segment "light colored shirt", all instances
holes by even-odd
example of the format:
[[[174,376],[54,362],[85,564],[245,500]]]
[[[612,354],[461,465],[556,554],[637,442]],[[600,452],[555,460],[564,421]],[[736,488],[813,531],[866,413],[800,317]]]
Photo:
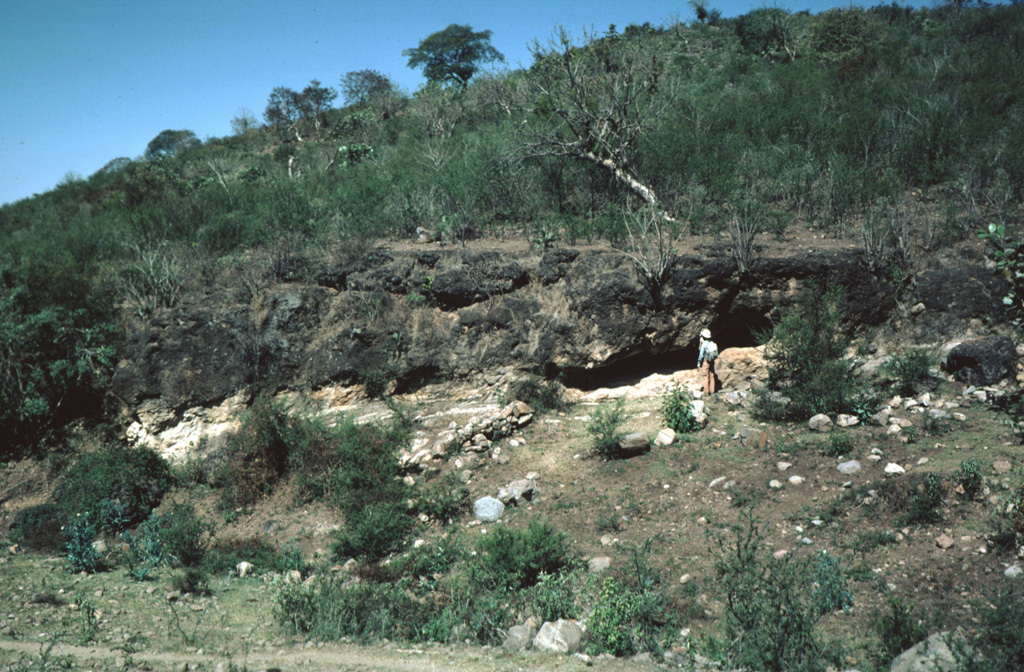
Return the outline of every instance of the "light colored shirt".
[[[709,353],[709,346],[712,342],[709,340],[702,338],[698,355],[698,363],[697,361],[698,368],[707,358],[710,362]]]

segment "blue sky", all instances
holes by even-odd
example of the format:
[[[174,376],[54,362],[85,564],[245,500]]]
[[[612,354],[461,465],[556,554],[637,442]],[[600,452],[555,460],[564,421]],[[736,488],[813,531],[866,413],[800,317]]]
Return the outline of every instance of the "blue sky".
[[[114,157],[140,157],[149,141],[164,129],[189,129],[202,139],[229,135],[231,120],[245,107],[260,119],[270,91],[278,85],[301,90],[312,78],[337,89],[343,74],[360,69],[377,69],[411,93],[424,82],[418,71],[409,70],[401,51],[454,22],[493,32],[492,44],[506,56],[507,66],[529,65],[529,42],[546,39],[559,24],[575,35],[590,27],[602,33],[612,23],[620,30],[630,23],[662,25],[675,15],[689,22],[694,16],[686,0],[369,0],[355,1],[181,0],[8,0],[0,11],[0,204],[50,190],[70,172],[87,178]],[[761,0],[711,0],[707,4],[730,18],[767,5]],[[835,6],[849,6],[849,0],[781,0],[770,5],[816,13]]]

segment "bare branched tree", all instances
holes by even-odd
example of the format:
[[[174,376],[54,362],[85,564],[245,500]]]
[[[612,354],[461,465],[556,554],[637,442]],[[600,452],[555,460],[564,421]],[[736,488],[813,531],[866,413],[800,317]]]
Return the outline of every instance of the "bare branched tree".
[[[535,61],[531,69],[530,86],[524,101],[533,118],[523,128],[524,139],[522,150],[526,156],[565,156],[597,166],[655,211],[661,219],[672,221],[652,187],[635,172],[634,165],[641,141],[670,108],[672,97],[665,87],[662,75],[667,56],[656,49],[657,42],[615,35],[599,37],[586,33],[578,46],[564,29],[559,28],[546,46],[535,42],[531,48]]]
[[[660,307],[662,290],[668,279],[676,257],[673,246],[675,235],[673,228],[654,207],[648,206],[634,212],[627,212],[624,221],[626,232],[624,251],[633,263],[639,280],[651,296],[656,306]]]
[[[440,170],[454,155],[454,148],[450,146],[449,140],[466,113],[468,102],[466,96],[459,90],[452,88],[445,89],[436,84],[429,84],[416,93],[416,105],[412,108],[417,119],[422,125],[427,136],[422,155],[423,162],[434,170]]]
[[[732,245],[733,256],[739,272],[743,274],[750,270],[755,253],[755,242],[757,235],[764,230],[765,216],[763,210],[755,203],[745,202],[731,212],[727,222],[727,226]]]

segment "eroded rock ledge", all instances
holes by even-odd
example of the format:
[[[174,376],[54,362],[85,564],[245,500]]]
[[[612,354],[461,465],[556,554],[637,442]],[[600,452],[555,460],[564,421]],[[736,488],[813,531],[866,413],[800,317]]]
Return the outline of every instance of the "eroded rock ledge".
[[[851,325],[878,326],[891,319],[963,325],[999,305],[1002,287],[996,274],[979,263],[943,270],[944,305],[931,303],[925,312],[909,318],[900,311],[891,287],[870,271],[857,251],[804,250],[794,256],[758,259],[747,274],[738,274],[725,246],[678,258],[657,303],[642,286],[630,261],[622,254],[606,249],[561,249],[507,253],[448,250],[377,251],[344,268],[324,265],[304,283],[267,283],[256,291],[226,285],[208,293],[186,296],[177,308],[129,323],[123,357],[116,368],[111,389],[122,410],[123,425],[139,437],[164,432],[203,415],[209,425],[224,423],[258,392],[352,395],[361,383],[387,385],[391,391],[409,392],[437,379],[495,386],[525,372],[561,377],[571,386],[590,390],[619,375],[638,379],[656,371],[674,371],[694,365],[698,331],[710,326],[721,348],[753,346],[753,331],[769,326],[774,309],[788,304],[808,282],[841,284],[846,290]],[[957,285],[970,288],[970,301],[957,299]],[[924,287],[934,285],[934,274],[922,277]],[[971,282],[953,282],[952,272]]]

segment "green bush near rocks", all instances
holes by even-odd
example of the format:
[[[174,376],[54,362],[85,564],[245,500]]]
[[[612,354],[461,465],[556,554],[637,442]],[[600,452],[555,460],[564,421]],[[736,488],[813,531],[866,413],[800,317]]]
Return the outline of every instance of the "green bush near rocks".
[[[145,448],[127,448],[114,445],[99,451],[82,455],[64,475],[53,497],[55,504],[68,517],[88,513],[99,531],[115,533],[144,521],[175,482],[169,465],[152,450]]]

